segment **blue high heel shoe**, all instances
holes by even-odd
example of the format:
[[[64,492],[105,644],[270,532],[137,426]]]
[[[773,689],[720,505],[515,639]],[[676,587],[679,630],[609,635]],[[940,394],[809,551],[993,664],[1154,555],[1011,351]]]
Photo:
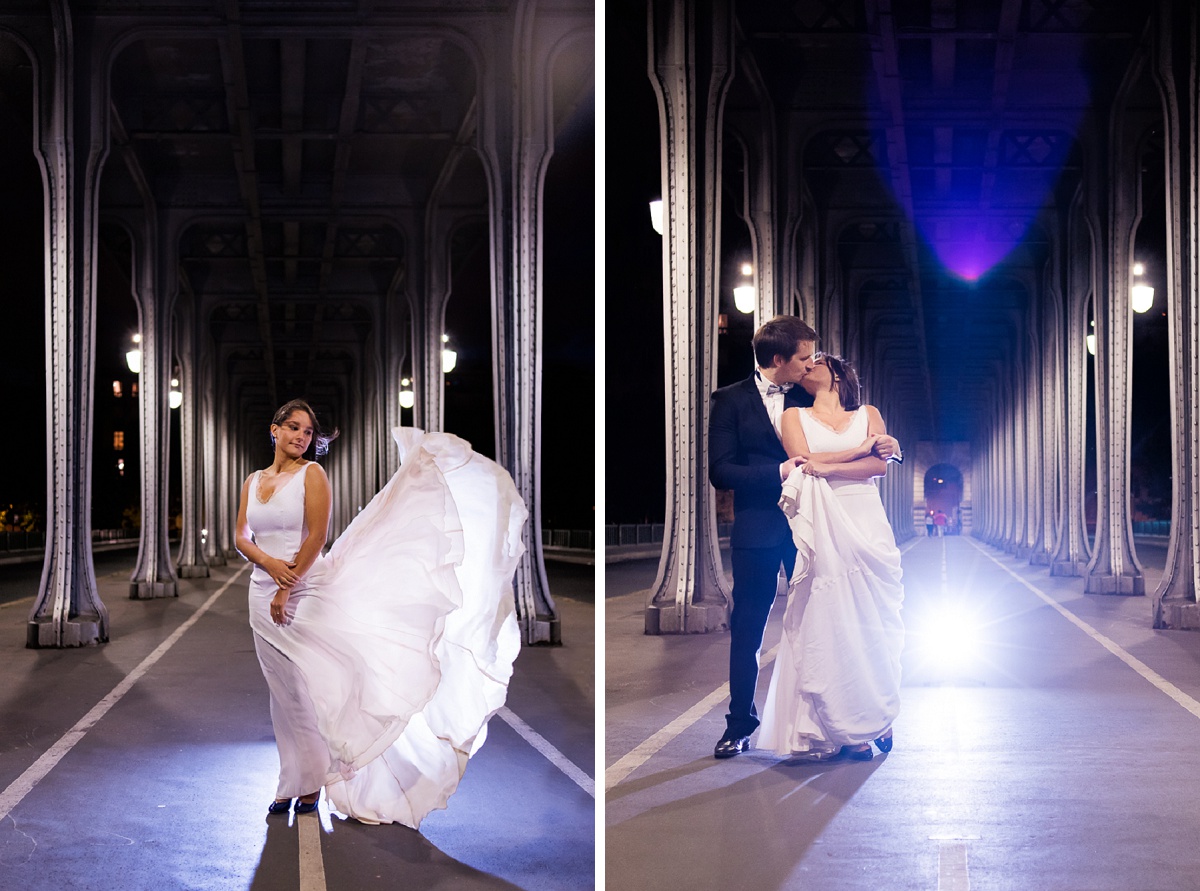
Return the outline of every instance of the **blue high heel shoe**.
[[[892,732],[889,730],[885,735],[874,740],[875,745],[878,747],[881,753],[887,753],[891,751],[893,747],[893,739]]]
[[[320,793],[318,792],[310,803],[302,799],[297,799],[295,809],[295,814],[306,814],[317,810],[320,798]]]
[[[273,801],[269,806],[268,811],[268,815],[281,815],[289,812],[292,805],[292,799],[286,799]]]

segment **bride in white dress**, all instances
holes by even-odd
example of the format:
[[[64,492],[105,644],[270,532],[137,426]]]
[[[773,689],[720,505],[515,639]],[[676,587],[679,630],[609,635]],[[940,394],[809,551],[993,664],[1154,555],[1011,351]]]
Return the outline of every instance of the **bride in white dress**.
[[[834,356],[825,356],[799,384],[815,398],[812,408],[790,408],[784,414],[780,429],[787,454],[807,458],[785,481],[780,506],[788,517],[798,551],[783,622],[783,632],[767,696],[758,745],[783,755],[822,760],[840,755],[856,760],[872,759],[872,740],[884,752],[892,750],[891,726],[899,710],[900,658],[904,635],[900,612],[903,599],[900,555],[873,478],[884,475],[887,463],[871,454],[873,440],[887,431],[876,407],[858,404],[858,382],[852,366]]]
[[[297,399],[280,408],[270,428],[276,452],[271,466],[248,477],[242,488],[236,531],[237,548],[253,565],[248,608],[257,652],[270,692],[271,715],[280,759],[279,784],[269,813],[308,812],[316,809],[321,789],[338,812],[368,823],[398,822],[416,828],[429,811],[446,806],[472,755],[485,740],[487,720],[503,705],[514,660],[520,647],[511,582],[519,556],[526,510],[507,472],[453,435],[401,428],[392,431],[401,452],[401,467],[323,556],[332,493],[323,468],[304,457],[312,445],[321,454],[331,437],[321,434],[311,407]]]

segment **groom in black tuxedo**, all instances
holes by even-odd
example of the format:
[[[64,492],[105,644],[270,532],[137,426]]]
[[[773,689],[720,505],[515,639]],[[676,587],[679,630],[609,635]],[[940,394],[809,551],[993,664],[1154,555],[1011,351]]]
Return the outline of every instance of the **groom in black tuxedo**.
[[[735,515],[731,537],[731,566],[733,578],[730,654],[730,702],[726,731],[714,749],[715,758],[729,758],[749,749],[749,737],[760,723],[753,699],[759,670],[758,656],[768,616],[776,595],[778,574],[781,563],[790,579],[797,553],[786,518],[778,505],[784,479],[804,459],[788,457],[780,438],[780,420],[785,408],[811,406],[812,398],[796,385],[814,366],[817,333],[797,316],[779,316],[763,325],[754,335],[753,346],[758,369],[748,379],[720,389],[712,394],[709,430],[709,479],[716,489],[733,490]],[[884,460],[899,453],[893,437],[881,437],[875,451]]]

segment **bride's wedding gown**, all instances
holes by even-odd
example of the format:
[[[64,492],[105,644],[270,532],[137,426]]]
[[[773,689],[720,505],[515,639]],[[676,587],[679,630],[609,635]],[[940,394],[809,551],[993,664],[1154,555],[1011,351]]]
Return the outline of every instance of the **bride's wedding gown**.
[[[903,597],[900,555],[874,481],[822,480],[795,469],[784,484],[780,505],[787,515],[798,551],[783,622],[783,632],[769,688],[757,745],[784,755],[835,752],[842,746],[868,743],[889,729],[899,710],[900,657],[904,635],[900,614]],[[811,452],[836,452],[855,447],[867,437],[867,412],[861,407],[846,429],[834,432],[801,408],[801,421]]]
[[[337,811],[365,822],[398,822],[416,828],[429,811],[445,806],[464,772],[468,758],[484,742],[487,720],[503,705],[514,659],[521,648],[510,581],[523,548],[520,535],[527,513],[508,473],[452,435],[397,427],[392,433],[401,451],[401,467],[293,589],[285,608],[290,621],[283,628],[271,622],[268,605],[277,588],[267,573],[256,565],[251,578],[248,604],[257,653],[270,690],[271,712],[281,763],[277,798],[295,798],[323,787]],[[306,533],[303,507],[307,464],[265,502],[259,499],[258,474],[252,479],[246,517],[258,546],[272,556],[292,560]]]

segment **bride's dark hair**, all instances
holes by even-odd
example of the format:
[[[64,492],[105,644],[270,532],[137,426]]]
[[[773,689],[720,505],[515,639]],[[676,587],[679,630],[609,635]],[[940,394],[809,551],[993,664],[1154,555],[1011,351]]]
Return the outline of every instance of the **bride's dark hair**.
[[[321,456],[327,454],[330,443],[339,436],[340,430],[335,427],[330,431],[326,431],[321,428],[317,420],[316,414],[306,401],[299,399],[293,399],[279,408],[275,414],[271,423],[276,426],[280,426],[296,411],[304,411],[309,417],[313,427],[313,438],[310,447],[310,451],[315,451],[315,456]],[[275,437],[271,435],[271,443],[273,448],[276,442]]]
[[[848,361],[834,355],[824,354],[823,360],[831,372],[831,379],[830,390],[837,390],[843,409],[849,411],[856,410],[861,404],[860,386],[857,374],[852,364]]]

